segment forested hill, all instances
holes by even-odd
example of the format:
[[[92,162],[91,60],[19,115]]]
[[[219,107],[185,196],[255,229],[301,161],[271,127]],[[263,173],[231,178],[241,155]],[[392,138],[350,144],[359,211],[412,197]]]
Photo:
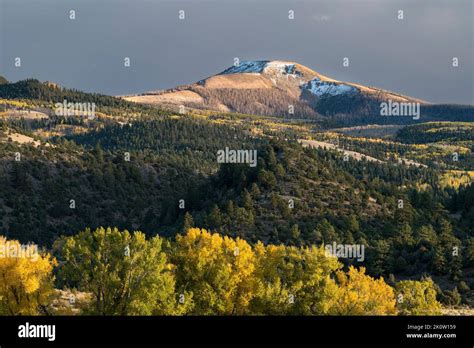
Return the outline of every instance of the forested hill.
[[[472,261],[467,254],[455,265],[450,252],[451,245],[463,245],[467,248],[472,226],[472,204],[460,195],[454,202],[449,193],[438,189],[436,173],[428,169],[351,160],[345,162],[340,154],[319,150],[305,149],[294,143],[278,140],[255,142],[240,131],[185,119],[136,123],[123,128],[119,137],[116,126],[70,138],[85,145],[85,149],[70,142],[59,141],[51,148],[18,147],[13,144],[1,144],[7,159],[20,149],[24,159],[20,162],[4,161],[1,168],[0,182],[4,196],[1,209],[3,216],[3,234],[12,238],[49,245],[60,235],[71,235],[84,228],[111,225],[132,230],[140,229],[150,235],[158,233],[171,236],[191,224],[234,236],[240,236],[253,243],[260,241],[277,244],[308,245],[331,241],[367,244],[367,266],[371,274],[416,274],[426,272],[462,277],[463,264],[469,265]],[[258,150],[258,165],[254,168],[247,165],[217,164],[213,152],[225,146],[240,146],[246,138],[248,147]],[[449,214],[462,205],[462,220],[453,220]],[[123,159],[126,148],[130,153],[130,162]],[[182,135],[195,134],[186,143]],[[398,208],[400,198],[404,201],[403,209]],[[181,198],[185,203],[183,210],[179,205]],[[418,190],[419,185],[425,185],[426,189]],[[157,139],[149,142],[141,139]],[[182,140],[183,147],[176,146]]]
[[[400,129],[396,135],[396,140],[406,143],[413,144],[419,144],[432,143],[442,141],[450,141],[457,142],[461,141],[466,142],[474,142],[474,123],[468,123],[432,122],[414,125]]]
[[[83,103],[95,103],[99,106],[118,107],[135,107],[137,106],[122,99],[100,94],[92,93],[88,93],[72,89],[63,88],[51,83],[44,83],[34,79],[28,79],[12,83],[2,84],[0,81],[0,98],[9,99],[30,99],[56,103],[66,101],[74,103],[78,102]]]

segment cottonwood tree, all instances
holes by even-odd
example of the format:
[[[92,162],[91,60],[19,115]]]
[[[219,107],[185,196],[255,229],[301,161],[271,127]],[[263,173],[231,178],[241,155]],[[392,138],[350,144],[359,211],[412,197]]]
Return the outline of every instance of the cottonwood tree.
[[[441,304],[437,301],[435,285],[432,280],[430,278],[420,281],[415,281],[409,280],[401,281],[396,284],[397,299],[397,308],[400,315],[436,315],[440,314]]]
[[[56,260],[49,254],[45,253],[39,253],[34,245],[23,246],[17,241],[7,240],[0,235],[0,250],[3,252],[0,256],[0,315],[29,315],[46,314],[44,311],[53,294],[53,284],[54,278],[53,273],[53,269],[56,264]]]
[[[188,230],[186,235],[177,235],[173,253],[172,260],[176,267],[176,278],[182,292],[187,291],[193,294],[194,305],[189,313],[200,315],[229,315],[233,314],[240,315],[249,313],[249,303],[255,293],[258,284],[253,274],[255,267],[255,255],[250,245],[240,238],[234,239],[217,234],[212,234],[204,229],[193,228]]]
[[[92,231],[87,229],[74,236],[65,238],[59,240],[62,264],[60,271],[61,278],[71,287],[76,287],[81,291],[92,293],[93,299],[91,305],[84,309],[85,313],[101,315],[167,315],[180,314],[185,308],[178,303],[173,272],[173,266],[169,263],[166,254],[162,251],[164,240],[157,236],[147,240],[143,233],[137,232],[120,231],[116,228],[101,228]]]
[[[336,285],[330,277],[341,265],[336,258],[326,256],[324,248],[310,247],[299,248],[294,246],[274,245],[264,246],[260,241],[255,247],[257,266],[255,276],[259,280],[260,288],[258,293],[252,301],[251,307],[254,314],[286,315],[301,315],[324,314],[328,311],[329,300],[334,294],[336,290]]]
[[[350,265],[348,272],[338,271],[336,276],[338,287],[335,295],[332,299],[332,304],[327,314],[340,315],[393,315],[397,314],[395,305],[396,303],[393,288],[386,284],[383,278],[375,279],[365,274],[365,267],[357,269]]]

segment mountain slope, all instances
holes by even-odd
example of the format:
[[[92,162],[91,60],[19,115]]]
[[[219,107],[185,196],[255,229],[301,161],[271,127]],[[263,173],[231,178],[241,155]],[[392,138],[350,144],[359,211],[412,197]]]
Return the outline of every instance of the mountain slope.
[[[147,104],[177,106],[182,105],[195,108],[256,114],[283,116],[315,117],[319,114],[337,114],[342,110],[356,112],[366,110],[375,105],[379,105],[381,101],[415,102],[426,103],[420,100],[380,89],[347,82],[342,82],[328,77],[297,63],[284,61],[245,61],[229,68],[220,73],[194,83],[163,91],[149,92],[142,95],[124,97],[129,101]],[[329,110],[326,103],[320,103],[328,99],[332,101],[332,106]]]

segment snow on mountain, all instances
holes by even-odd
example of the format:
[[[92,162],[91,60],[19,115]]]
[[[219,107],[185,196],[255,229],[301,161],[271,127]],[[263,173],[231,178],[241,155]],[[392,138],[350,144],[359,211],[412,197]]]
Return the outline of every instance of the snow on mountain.
[[[297,76],[302,75],[296,69],[295,63],[290,62],[278,61],[242,61],[239,65],[235,65],[223,71],[220,75],[230,74],[247,73],[263,73],[274,74],[278,76],[287,75],[293,75]]]
[[[296,69],[295,63],[278,61],[271,61],[266,63],[262,72],[265,73],[274,73],[280,75],[300,75],[300,74]]]
[[[333,96],[357,92],[358,90],[357,88],[352,86],[340,83],[330,82],[326,81],[322,81],[319,79],[313,79],[303,86],[302,88],[306,90],[319,97],[326,95]]]
[[[262,73],[262,72],[269,61],[242,61],[239,65],[235,65],[225,70],[221,73],[220,72],[221,75],[228,74],[249,73]]]

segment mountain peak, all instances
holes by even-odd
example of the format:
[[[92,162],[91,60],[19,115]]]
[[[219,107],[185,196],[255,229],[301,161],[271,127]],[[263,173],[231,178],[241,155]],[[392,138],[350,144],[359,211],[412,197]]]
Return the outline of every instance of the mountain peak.
[[[239,63],[225,70],[221,74],[250,73],[262,73],[268,70],[278,69],[283,73],[292,73],[295,69],[296,63],[287,61],[283,61],[273,60],[274,61],[266,60],[247,60]]]
[[[183,105],[195,108],[223,111],[232,111],[249,114],[284,115],[288,112],[288,105],[294,105],[294,114],[312,117],[320,113],[355,113],[364,112],[379,105],[381,100],[390,99],[394,101],[405,102],[418,100],[381,89],[333,79],[296,62],[281,60],[244,60],[216,74],[192,84],[185,85],[157,93],[147,93],[137,96],[128,96],[126,100],[141,103],[157,105]]]
[[[232,66],[215,76],[220,76],[240,74],[259,74],[268,78],[275,84],[282,80],[291,81],[292,85],[302,86],[310,82],[311,80],[318,81],[318,83],[339,83],[341,82],[321,74],[301,64],[292,61],[276,60],[246,60]]]

